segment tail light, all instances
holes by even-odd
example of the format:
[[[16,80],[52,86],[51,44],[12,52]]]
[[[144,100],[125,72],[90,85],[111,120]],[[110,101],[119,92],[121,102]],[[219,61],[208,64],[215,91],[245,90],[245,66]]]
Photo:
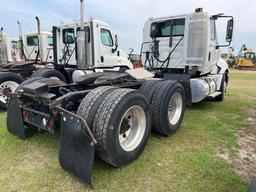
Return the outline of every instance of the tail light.
[[[29,116],[29,112],[27,111],[23,111],[23,115],[24,119],[28,120]]]
[[[52,128],[53,124],[54,123],[50,120],[48,120],[47,123],[47,128],[50,129]]]

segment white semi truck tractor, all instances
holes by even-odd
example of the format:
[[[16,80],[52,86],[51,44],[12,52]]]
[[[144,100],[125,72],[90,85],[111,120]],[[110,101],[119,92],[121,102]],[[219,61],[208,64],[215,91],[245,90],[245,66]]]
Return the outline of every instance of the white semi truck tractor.
[[[54,52],[55,64],[57,63],[59,67],[63,67],[76,69],[72,75],[72,81],[75,82],[79,79],[79,77],[86,74],[90,74],[96,72],[102,72],[105,70],[119,71],[123,71],[133,68],[133,64],[128,60],[128,56],[125,52],[118,48],[118,40],[116,34],[115,37],[109,25],[105,22],[93,19],[84,22],[84,28],[87,40],[88,42],[84,43],[86,52],[86,57],[83,57],[83,61],[79,61],[79,55],[81,55],[81,49],[78,42],[79,37],[78,35],[81,28],[81,22],[76,22],[68,24],[62,24],[57,27],[53,27],[54,41]]]
[[[155,73],[156,77],[163,77],[165,76],[172,79],[188,79],[191,87],[192,103],[197,103],[209,97],[219,101],[223,101],[226,88],[229,78],[229,73],[228,64],[221,57],[220,47],[229,47],[233,36],[233,17],[221,14],[212,16],[205,12],[203,12],[203,9],[199,8],[194,13],[183,15],[155,18],[149,18],[145,23],[143,31],[142,57],[145,68]],[[223,45],[218,42],[216,22],[221,19],[229,19],[227,23],[226,40],[227,43]]]
[[[0,29],[0,67],[1,65],[1,64],[14,63],[20,62],[19,45],[19,43],[18,38],[13,37],[9,37],[3,32],[3,28]]]
[[[123,67],[127,60],[122,51],[118,49],[117,37],[115,40],[107,24],[94,20],[83,21],[84,2],[81,0],[81,22],[76,34],[76,56],[77,64],[75,70],[85,72],[78,74],[76,82],[66,84],[55,79],[40,78],[27,80],[11,95],[7,115],[7,130],[21,139],[26,139],[26,131],[25,126],[37,130],[54,133],[57,128],[61,130],[60,142],[59,161],[62,168],[72,173],[87,183],[91,183],[91,176],[95,154],[105,162],[115,167],[121,167],[132,162],[142,154],[148,140],[151,129],[162,136],[169,136],[175,133],[181,125],[185,110],[185,105],[199,102],[206,98],[211,97],[219,101],[223,100],[225,88],[228,81],[228,69],[226,63],[221,60],[219,54],[219,49],[222,45],[217,43],[215,20],[226,17],[222,15],[211,16],[200,9],[194,13],[180,16],[150,19],[146,23],[144,29],[144,41],[142,45],[142,56],[145,68],[113,71],[107,70],[86,75],[85,70],[93,70],[104,65],[104,69],[116,67]],[[226,39],[227,45],[231,43],[233,32],[233,17],[229,17]],[[63,36],[67,45],[75,41],[69,29],[67,34]],[[55,33],[64,33],[56,28]]]

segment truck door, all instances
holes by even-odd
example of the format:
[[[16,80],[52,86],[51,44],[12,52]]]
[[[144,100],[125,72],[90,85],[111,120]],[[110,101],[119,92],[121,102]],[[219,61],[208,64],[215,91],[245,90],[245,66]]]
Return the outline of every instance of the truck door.
[[[26,37],[26,43],[25,50],[26,58],[29,60],[35,60],[37,56],[39,49],[38,51],[38,46],[39,40],[38,35],[30,35]]]
[[[47,50],[46,58],[46,62],[53,62],[53,36],[49,35],[47,37],[47,48],[46,52]]]
[[[113,53],[112,50],[113,48],[114,50],[114,41],[113,36],[110,29],[108,27],[99,25],[94,22],[93,23],[93,28],[92,26],[94,37],[93,36],[94,41],[93,42],[94,52],[93,54],[95,59],[94,64],[95,64],[94,67],[96,68],[100,68],[100,67],[104,68],[107,67],[113,67],[116,63],[117,65],[118,58],[117,53]]]
[[[117,61],[117,59],[115,55],[114,55],[112,51],[114,48],[114,44],[113,37],[110,30],[105,28],[100,28],[100,63],[105,67],[110,67],[114,65]]]
[[[218,42],[217,41],[216,24],[214,19],[211,19],[210,22],[210,36],[209,45],[208,58],[208,62],[211,64],[208,66],[215,65],[216,65],[218,58],[219,58],[220,50],[216,48]]]

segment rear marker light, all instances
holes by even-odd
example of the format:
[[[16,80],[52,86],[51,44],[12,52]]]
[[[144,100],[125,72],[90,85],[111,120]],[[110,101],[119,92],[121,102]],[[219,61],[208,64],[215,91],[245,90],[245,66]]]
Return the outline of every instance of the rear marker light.
[[[50,120],[48,120],[47,123],[47,128],[50,129],[52,128],[53,124],[54,123]]]
[[[24,120],[25,118],[27,120],[29,117],[29,112],[25,111],[23,113]]]

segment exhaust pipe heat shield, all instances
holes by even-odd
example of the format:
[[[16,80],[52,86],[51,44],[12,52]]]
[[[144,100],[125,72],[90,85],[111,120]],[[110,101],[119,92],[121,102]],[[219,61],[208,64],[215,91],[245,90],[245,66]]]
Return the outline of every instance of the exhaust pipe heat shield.
[[[88,133],[83,129],[83,122],[78,118],[73,116],[68,112],[63,111],[61,114],[61,136],[60,143],[59,162],[63,169],[68,171],[72,173],[76,176],[81,179],[86,183],[91,184],[91,177],[94,160],[95,152],[95,146],[92,141],[92,139]]]
[[[16,97],[17,96],[13,94],[10,98],[7,109],[7,128],[10,133],[19,137],[20,139],[25,140],[26,138],[23,121],[23,116],[22,111],[18,104],[18,102]]]

